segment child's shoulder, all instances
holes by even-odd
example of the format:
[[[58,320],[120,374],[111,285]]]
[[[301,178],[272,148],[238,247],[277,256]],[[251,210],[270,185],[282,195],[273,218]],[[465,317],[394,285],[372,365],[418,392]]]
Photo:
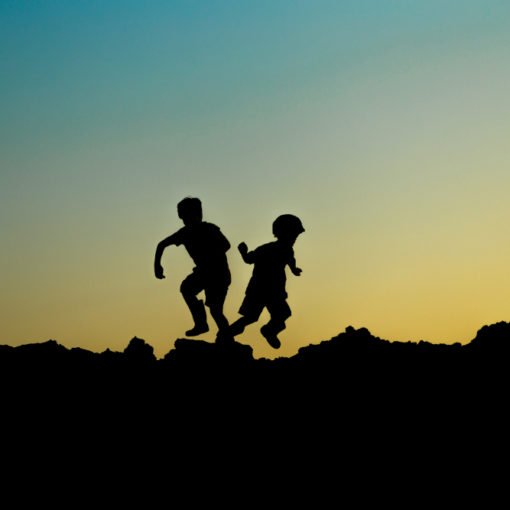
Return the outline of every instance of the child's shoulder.
[[[277,241],[274,241],[261,245],[254,250],[255,254],[264,257],[268,257],[280,260],[281,259],[286,259],[293,256],[293,251],[292,247],[288,247]]]
[[[184,235],[192,237],[201,236],[220,231],[219,227],[213,224],[208,222],[203,221],[198,224],[183,226],[178,232]]]
[[[212,223],[204,221],[202,221],[200,225],[201,225],[201,229],[204,231],[211,232],[215,232],[220,231],[220,228],[216,225]]]
[[[276,247],[276,242],[268,242],[257,247],[254,251],[259,253],[268,252],[274,250]]]

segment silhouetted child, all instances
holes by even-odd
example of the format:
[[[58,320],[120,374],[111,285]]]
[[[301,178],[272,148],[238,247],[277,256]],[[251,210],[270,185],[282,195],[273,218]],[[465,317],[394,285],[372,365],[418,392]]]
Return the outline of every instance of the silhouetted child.
[[[285,329],[285,320],[291,316],[291,311],[287,302],[285,266],[288,266],[294,275],[299,276],[302,270],[296,266],[294,255],[293,246],[297,238],[304,230],[301,221],[295,216],[286,214],[278,217],[273,223],[272,227],[273,233],[277,240],[260,246],[249,253],[247,245],[243,242],[238,247],[244,261],[249,264],[254,264],[253,274],[248,284],[244,300],[238,312],[243,316],[232,324],[229,330],[233,337],[243,332],[246,326],[257,321],[263,309],[267,308],[270,315],[270,321],[259,330],[273,348],[279,348],[281,344],[277,336],[279,332]]]
[[[181,285],[180,290],[191,312],[194,322],[194,327],[186,332],[186,336],[196,336],[209,331],[204,303],[196,297],[204,289],[206,299],[205,304],[209,307],[211,315],[215,321],[220,332],[226,331],[229,325],[227,320],[223,313],[223,308],[231,278],[226,253],[230,249],[230,244],[217,226],[202,220],[202,208],[201,201],[197,198],[188,197],[180,201],[176,209],[185,226],[159,243],[156,250],[154,265],[155,276],[160,279],[164,278],[161,257],[165,248],[171,245],[184,245],[196,266],[190,275],[185,278]]]

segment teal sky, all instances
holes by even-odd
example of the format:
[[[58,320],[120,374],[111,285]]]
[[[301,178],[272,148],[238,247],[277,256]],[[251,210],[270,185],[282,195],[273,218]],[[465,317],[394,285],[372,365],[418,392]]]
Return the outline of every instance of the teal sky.
[[[277,213],[290,212],[300,215],[308,231],[296,243],[296,255],[304,275],[288,280],[293,313],[281,355],[291,354],[303,344],[333,336],[349,325],[365,326],[378,336],[397,339],[469,340],[484,323],[507,319],[510,302],[506,231],[510,219],[508,149],[510,129],[510,4],[503,0],[211,1],[0,1],[0,154],[1,302],[6,344],[54,338],[65,344],[97,349],[122,348],[134,334],[145,338],[161,354],[190,324],[177,287],[191,266],[182,250],[165,253],[167,280],[159,282],[151,275],[155,243],[180,227],[174,205],[187,194],[201,197],[206,218],[222,227],[234,246],[245,240],[251,248],[271,239],[270,225]],[[229,254],[234,281],[226,308],[234,320],[250,273],[234,249]],[[269,355],[255,328],[244,337],[258,355]]]

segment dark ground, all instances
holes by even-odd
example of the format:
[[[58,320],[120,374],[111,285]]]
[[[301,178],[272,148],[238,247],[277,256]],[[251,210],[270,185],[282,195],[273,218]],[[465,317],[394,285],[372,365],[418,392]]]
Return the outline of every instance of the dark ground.
[[[94,353],[83,349],[68,349],[53,341],[13,347],[0,345],[0,379],[2,394],[3,461],[14,474],[24,477],[31,468],[54,477],[101,476],[102,481],[117,478],[120,473],[136,485],[147,473],[164,475],[174,491],[182,484],[203,487],[204,480],[216,479],[215,489],[239,483],[258,493],[275,484],[279,487],[290,477],[294,497],[312,481],[328,484],[329,490],[342,486],[342,494],[356,490],[355,498],[394,501],[411,491],[425,502],[440,489],[453,489],[452,481],[476,487],[487,472],[503,474],[498,461],[507,462],[510,324],[503,322],[483,327],[469,343],[454,345],[387,341],[373,336],[368,330],[350,328],[332,339],[302,348],[293,358],[254,359],[251,347],[237,343],[227,346],[180,338],[164,359],[155,359],[151,345],[134,337],[123,352]],[[457,506],[455,497],[447,506]],[[245,501],[238,501],[234,506],[245,506]],[[404,506],[415,508],[410,499]],[[316,501],[306,506],[322,506]]]
[[[451,412],[452,407],[469,405],[478,409],[507,394],[509,386],[508,356],[510,351],[510,323],[501,322],[481,329],[468,344],[433,344],[426,342],[391,342],[375,337],[367,330],[348,327],[345,332],[327,341],[301,348],[297,354],[288,358],[254,359],[251,347],[238,343],[219,345],[198,340],[178,339],[174,347],[161,359],[156,359],[151,346],[141,339],[133,338],[123,352],[94,353],[80,348],[67,349],[53,340],[14,347],[0,345],[0,372],[4,394],[13,400],[36,401],[64,407],[88,406],[109,408],[113,405],[132,408],[173,408],[177,406],[192,406],[198,412],[201,407],[223,406],[226,410],[271,408],[276,412],[285,405],[305,407],[323,405],[323,411],[338,406],[363,406],[364,411],[388,406],[397,411],[443,407],[445,412]]]

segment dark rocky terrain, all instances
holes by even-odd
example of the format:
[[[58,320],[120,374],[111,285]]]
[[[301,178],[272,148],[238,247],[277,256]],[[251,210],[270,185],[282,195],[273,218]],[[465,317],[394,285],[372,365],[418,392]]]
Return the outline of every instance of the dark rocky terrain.
[[[14,347],[0,345],[0,371],[4,393],[15,395],[42,394],[45,398],[75,400],[80,398],[95,399],[102,404],[114,398],[143,402],[154,400],[175,402],[189,399],[235,401],[239,404],[264,395],[268,403],[277,400],[314,402],[341,398],[357,400],[360,396],[378,401],[382,398],[397,402],[408,400],[433,398],[442,403],[475,399],[484,391],[490,399],[507,391],[509,382],[508,357],[510,350],[510,323],[501,322],[480,329],[475,338],[465,344],[434,344],[426,342],[392,342],[375,337],[367,330],[348,327],[344,333],[321,343],[301,348],[297,354],[288,358],[254,359],[251,347],[240,343],[216,344],[199,340],[177,339],[174,347],[161,359],[156,359],[151,346],[141,339],[134,337],[123,352],[105,351],[99,354],[80,348],[67,349],[53,340]]]
[[[253,358],[251,347],[241,344],[219,345],[198,340],[179,339],[163,359],[155,359],[152,346],[134,337],[123,352],[96,353],[77,348],[68,349],[54,341],[17,346],[0,345],[0,379],[4,464],[22,480],[32,468],[32,480],[44,479],[45,489],[80,478],[81,494],[87,494],[90,478],[99,474],[104,481],[117,479],[125,498],[144,480],[149,489],[158,473],[168,478],[161,482],[171,493],[185,487],[189,498],[195,492],[207,501],[211,496],[203,490],[208,480],[214,480],[214,492],[232,484],[269,486],[286,476],[293,484],[292,495],[299,501],[300,485],[328,483],[330,493],[341,487],[342,494],[363,499],[395,501],[395,497],[434,501],[439,493],[481,476],[500,457],[504,458],[508,426],[510,324],[502,322],[481,328],[474,339],[465,344],[432,344],[425,342],[392,342],[375,337],[367,330],[350,328],[332,339],[301,348],[295,356],[270,360]]]

